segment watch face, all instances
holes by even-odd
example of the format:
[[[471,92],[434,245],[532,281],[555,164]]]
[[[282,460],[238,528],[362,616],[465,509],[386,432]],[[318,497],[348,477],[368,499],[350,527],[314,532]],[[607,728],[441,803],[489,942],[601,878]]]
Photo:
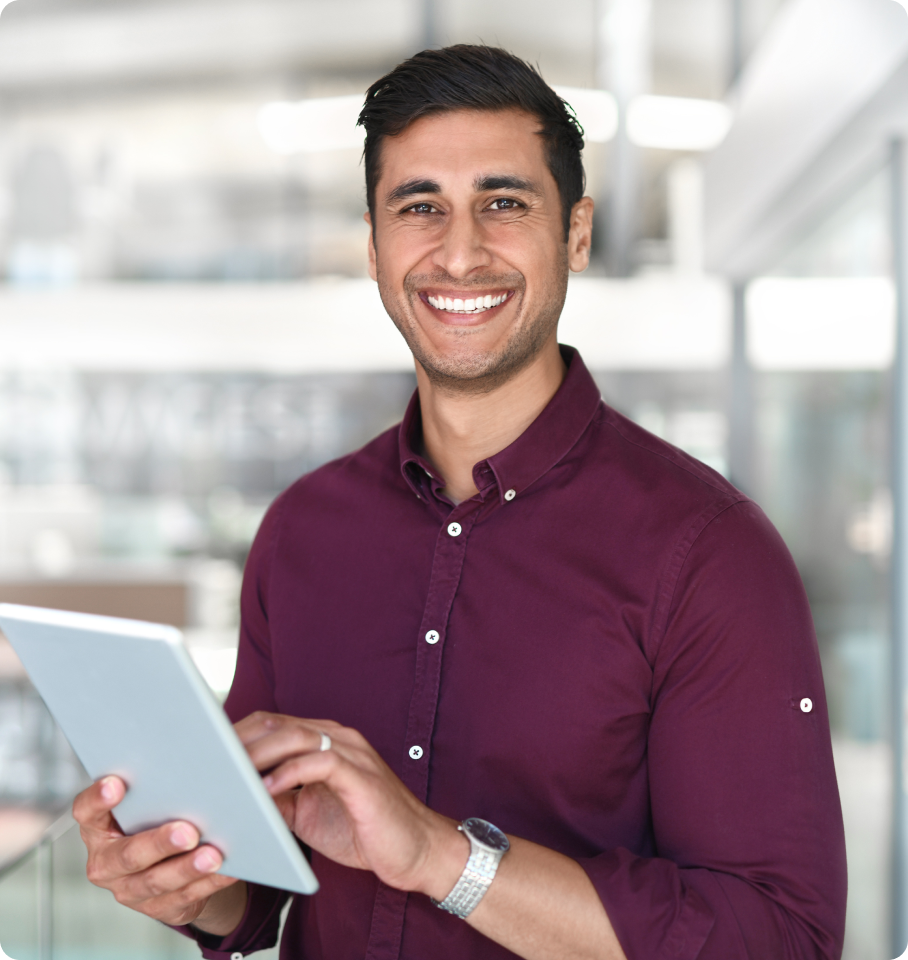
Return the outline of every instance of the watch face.
[[[504,852],[509,849],[509,842],[506,836],[500,829],[488,822],[479,818],[470,818],[463,822],[463,829],[477,841],[492,850]]]

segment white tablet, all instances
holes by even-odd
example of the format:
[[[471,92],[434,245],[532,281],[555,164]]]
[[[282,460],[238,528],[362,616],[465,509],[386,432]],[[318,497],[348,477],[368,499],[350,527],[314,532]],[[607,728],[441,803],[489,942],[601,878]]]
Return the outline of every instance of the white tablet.
[[[204,842],[215,845],[223,854],[222,874],[298,893],[313,894],[319,885],[295,838],[283,820],[223,710],[193,664],[176,628],[144,622],[0,603],[0,626],[21,660],[29,676],[92,779],[116,773],[129,787],[114,816],[128,835],[176,819],[195,824]]]

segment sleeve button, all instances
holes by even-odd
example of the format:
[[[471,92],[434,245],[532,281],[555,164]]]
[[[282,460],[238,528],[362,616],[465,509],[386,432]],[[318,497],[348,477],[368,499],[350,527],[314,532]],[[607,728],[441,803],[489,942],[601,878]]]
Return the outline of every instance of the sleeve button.
[[[231,954],[230,960],[244,960],[243,954],[239,952],[235,952]]]
[[[800,708],[802,712],[806,713],[810,713],[813,708],[812,699],[804,697],[800,702]]]

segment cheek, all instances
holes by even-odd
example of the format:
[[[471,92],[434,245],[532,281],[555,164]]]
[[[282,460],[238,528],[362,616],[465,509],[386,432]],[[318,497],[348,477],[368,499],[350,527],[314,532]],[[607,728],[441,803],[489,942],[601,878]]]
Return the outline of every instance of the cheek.
[[[406,277],[413,273],[423,273],[431,271],[432,267],[428,261],[435,246],[426,235],[417,235],[389,231],[381,236],[376,251],[376,263],[378,271],[388,285],[402,286]]]

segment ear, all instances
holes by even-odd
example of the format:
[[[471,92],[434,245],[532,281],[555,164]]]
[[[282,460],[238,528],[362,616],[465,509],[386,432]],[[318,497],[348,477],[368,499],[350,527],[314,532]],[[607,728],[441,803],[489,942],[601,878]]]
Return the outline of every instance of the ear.
[[[589,264],[591,247],[594,203],[590,197],[583,197],[572,208],[570,219],[570,226],[568,240],[568,262],[572,272],[581,272],[587,268]]]
[[[374,242],[371,213],[367,212],[364,215],[365,222],[369,225],[368,244],[368,266],[369,274],[373,281],[377,281],[376,252]]]

